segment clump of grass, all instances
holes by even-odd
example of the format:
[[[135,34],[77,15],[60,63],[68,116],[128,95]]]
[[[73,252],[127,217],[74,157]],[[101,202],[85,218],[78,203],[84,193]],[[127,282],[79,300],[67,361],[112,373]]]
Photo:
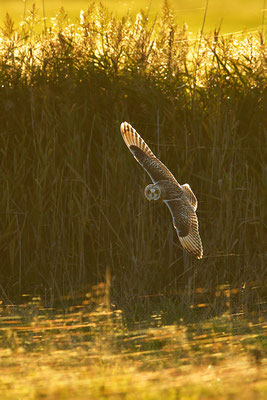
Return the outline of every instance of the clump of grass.
[[[62,305],[70,295],[74,300],[78,289],[86,293],[89,286],[102,281],[108,268],[111,272],[111,298],[135,315],[151,306],[160,307],[172,297],[172,305],[193,304],[197,287],[210,292],[209,302],[218,310],[222,306],[215,294],[217,286],[228,282],[231,289],[245,287],[238,291],[242,306],[259,310],[264,299],[264,289],[261,285],[265,278],[264,243],[264,135],[263,112],[264,77],[263,69],[264,45],[261,35],[222,36],[217,32],[194,40],[186,26],[180,27],[175,24],[170,7],[164,2],[161,16],[151,22],[142,10],[134,20],[129,15],[117,20],[104,6],[91,5],[76,24],[70,24],[66,12],[62,9],[45,31],[40,33],[40,19],[34,7],[19,26],[15,27],[9,15],[3,23],[0,40],[0,87],[1,215],[1,290],[5,299],[27,292],[43,295],[47,304],[53,304],[59,298]],[[130,121],[140,132],[151,147],[182,183],[189,182],[199,200],[200,230],[204,245],[205,258],[199,262],[183,256],[167,210],[156,203],[153,207],[145,201],[142,192],[147,179],[128,154],[120,137],[119,126],[124,119]]]

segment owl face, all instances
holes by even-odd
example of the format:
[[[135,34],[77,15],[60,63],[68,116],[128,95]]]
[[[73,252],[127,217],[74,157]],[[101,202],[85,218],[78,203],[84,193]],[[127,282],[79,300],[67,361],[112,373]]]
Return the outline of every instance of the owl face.
[[[161,191],[159,186],[153,184],[149,184],[145,189],[145,196],[149,201],[153,200],[155,201],[159,199],[161,195]]]

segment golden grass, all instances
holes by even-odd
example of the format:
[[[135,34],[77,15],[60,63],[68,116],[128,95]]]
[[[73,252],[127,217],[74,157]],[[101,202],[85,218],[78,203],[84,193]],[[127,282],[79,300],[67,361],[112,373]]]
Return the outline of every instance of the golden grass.
[[[1,252],[0,290],[2,302],[0,322],[0,400],[63,399],[167,399],[262,399],[266,397],[266,323],[263,318],[266,301],[266,272],[264,224],[265,135],[263,102],[265,86],[263,33],[224,37],[216,30],[211,34],[193,38],[185,27],[176,26],[172,11],[165,2],[161,16],[155,24],[140,12],[134,21],[128,16],[118,21],[103,7],[91,7],[76,24],[71,24],[63,11],[54,19],[52,28],[41,32],[39,18],[34,8],[19,28],[15,28],[11,18],[7,17],[0,34],[0,146],[1,158],[0,200]],[[147,181],[120,139],[119,126],[123,119],[131,122],[156,153],[177,177],[180,183],[189,182],[200,201],[198,213],[205,257],[200,262],[183,255],[166,209],[155,203],[154,208],[143,199],[143,188]],[[29,302],[23,293],[36,293],[36,297]],[[12,305],[12,299],[23,301],[19,306]]]
[[[222,363],[218,366],[204,366],[191,368],[171,366],[167,368],[159,368],[155,371],[149,371],[146,366],[139,360],[129,362],[121,358],[117,359],[112,358],[107,361],[104,357],[93,365],[87,357],[87,353],[82,351],[65,351],[51,353],[29,355],[1,353],[4,360],[4,368],[1,368],[1,378],[0,387],[3,400],[10,399],[32,400],[37,399],[70,399],[76,400],[89,399],[156,399],[169,400],[177,398],[182,399],[230,399],[236,398],[244,400],[257,399],[264,399],[267,393],[266,380],[266,364],[259,369],[251,365],[246,357],[235,357]],[[82,359],[81,365],[77,365],[77,360]],[[7,362],[12,358],[16,360],[11,363]]]
[[[81,306],[73,307],[62,314],[54,309],[43,309],[39,299],[16,307],[2,307],[0,322],[0,382],[1,400],[68,399],[78,400],[89,399],[178,399],[263,399],[267,392],[266,325],[259,319],[249,320],[242,316],[237,317],[229,315],[196,323],[178,323],[170,325],[163,325],[161,315],[152,315],[150,321],[140,321],[129,328],[120,309],[111,311],[105,304],[98,301],[98,305],[93,307],[86,299]]]
[[[210,305],[202,308],[207,317],[225,311],[224,295],[217,295],[217,287],[225,283],[234,300],[231,304],[238,312],[241,308],[258,311],[264,308],[266,276],[264,221],[265,214],[264,185],[265,164],[263,99],[265,83],[264,70],[264,39],[262,33],[223,37],[216,29],[213,34],[192,38],[186,27],[176,26],[172,9],[165,3],[155,24],[141,12],[133,20],[129,15],[118,21],[103,6],[91,6],[76,24],[71,24],[64,10],[53,20],[53,26],[40,33],[38,12],[33,7],[20,27],[15,28],[11,17],[5,18],[0,37],[0,138],[1,160],[0,200],[1,248],[1,297],[8,302],[15,298],[19,302],[23,293],[42,295],[45,303],[66,305],[70,297],[74,301],[88,291],[91,285],[103,281],[107,270],[111,272],[111,300],[134,320],[136,315],[166,309],[170,315],[183,315],[183,306],[193,304],[199,287],[208,295],[196,303]],[[180,183],[189,182],[199,201],[198,214],[205,256],[200,262],[184,256],[167,210],[159,204],[151,205],[144,200],[143,189],[149,180],[124,147],[119,130],[120,122],[128,120],[140,133],[152,149],[172,171]]]

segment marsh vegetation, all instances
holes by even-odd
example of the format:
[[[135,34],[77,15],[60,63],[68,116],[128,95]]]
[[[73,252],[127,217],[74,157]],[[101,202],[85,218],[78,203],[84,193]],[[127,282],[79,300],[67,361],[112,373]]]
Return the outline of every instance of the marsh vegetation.
[[[35,31],[36,16],[34,7],[18,30],[14,30],[12,19],[8,15],[1,31],[0,51],[1,163],[1,289],[8,297],[30,292],[45,296],[45,301],[53,304],[53,299],[75,294],[76,288],[86,291],[90,285],[103,281],[108,267],[112,276],[112,296],[126,305],[138,295],[174,293],[188,276],[201,287],[209,288],[228,283],[238,287],[263,283],[265,279],[264,239],[264,165],[265,140],[263,100],[265,80],[264,73],[264,40],[262,35],[222,36],[217,32],[191,41],[187,28],[175,25],[171,8],[165,4],[160,18],[152,25],[141,11],[133,21],[129,15],[118,21],[103,7],[92,6],[82,15],[79,25],[68,24],[68,18],[63,9],[55,19],[51,28],[41,33]],[[133,124],[153,150],[172,171],[180,183],[189,182],[199,201],[198,213],[205,257],[201,262],[184,257],[167,212],[161,205],[152,206],[144,199],[143,190],[148,180],[125,150],[118,127],[124,119]]]
[[[92,5],[80,15],[80,21],[72,24],[63,8],[48,26],[40,27],[40,19],[34,7],[28,12],[22,24],[17,28],[9,15],[3,22],[0,35],[0,191],[0,240],[1,262],[0,278],[1,312],[1,391],[9,399],[26,398],[67,398],[72,389],[74,398],[126,398],[162,399],[189,398],[212,398],[219,393],[222,399],[237,395],[249,400],[251,393],[263,398],[266,392],[265,333],[266,291],[265,216],[266,132],[264,124],[264,31],[223,36],[219,30],[193,38],[186,26],[177,26],[171,9],[165,1],[160,17],[151,21],[143,11],[134,18],[129,15],[116,19],[104,6]],[[181,183],[189,182],[199,201],[198,214],[205,257],[200,261],[184,255],[173,228],[167,208],[147,203],[142,192],[149,180],[126,150],[119,131],[120,123],[126,120],[133,125]],[[93,301],[91,297],[96,290],[103,290],[103,301]],[[38,299],[25,302],[25,293]],[[47,389],[47,379],[53,379],[53,384]],[[247,388],[240,394],[241,382]],[[113,383],[108,389],[105,380]]]

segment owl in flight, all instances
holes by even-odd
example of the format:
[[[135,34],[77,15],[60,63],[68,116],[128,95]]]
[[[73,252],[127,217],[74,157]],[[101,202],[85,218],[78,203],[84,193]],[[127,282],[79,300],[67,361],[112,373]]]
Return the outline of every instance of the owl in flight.
[[[145,187],[145,197],[150,201],[162,200],[168,207],[172,216],[174,228],[175,228],[179,239],[184,249],[189,253],[193,254],[196,258],[201,259],[203,255],[203,251],[202,244],[198,229],[198,219],[196,214],[197,204],[197,200],[193,192],[188,184],[180,185],[172,174],[168,169],[153,153],[146,143],[131,125],[127,122],[123,122],[120,128],[122,136],[127,146],[139,164],[143,167],[150,177],[153,183]]]

